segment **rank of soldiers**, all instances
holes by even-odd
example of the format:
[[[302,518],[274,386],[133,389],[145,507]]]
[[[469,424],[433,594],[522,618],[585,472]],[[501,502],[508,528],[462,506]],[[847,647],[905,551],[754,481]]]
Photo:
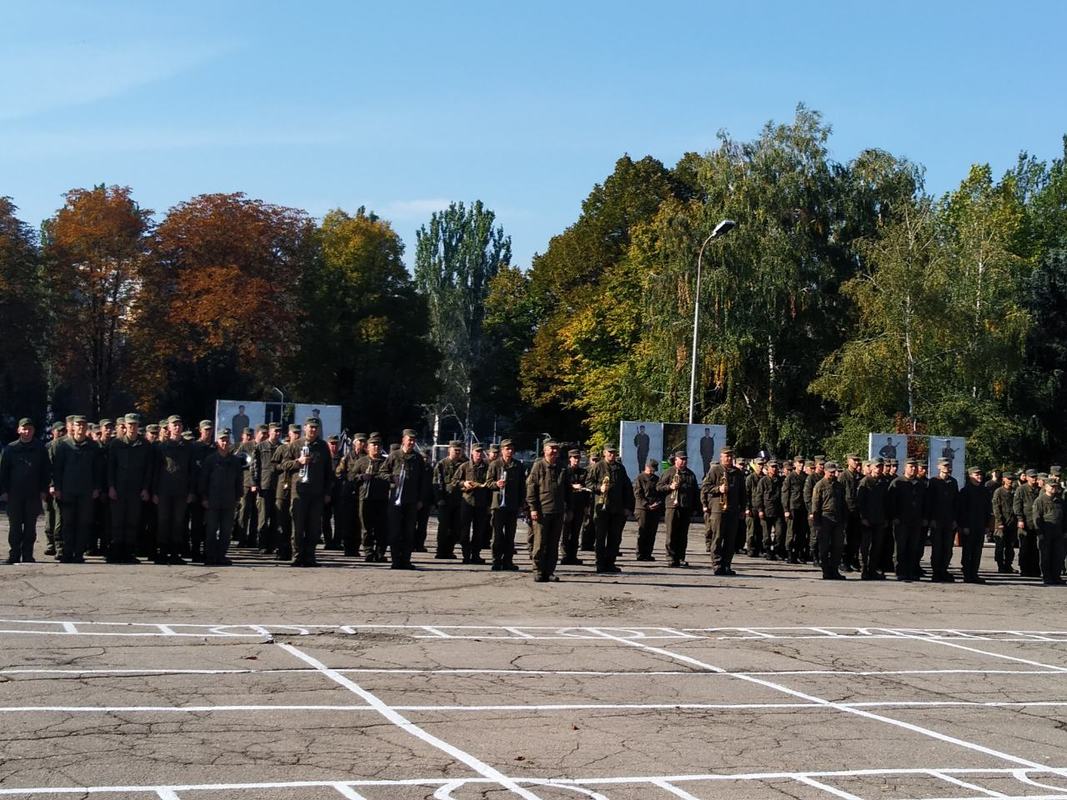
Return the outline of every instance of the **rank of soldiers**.
[[[556,564],[582,566],[579,551],[593,552],[597,574],[617,574],[623,527],[632,513],[637,518],[637,561],[653,561],[660,521],[664,522],[665,554],[671,568],[685,568],[692,519],[704,519],[704,543],[716,575],[732,576],[734,554],[820,566],[824,580],[841,580],[854,571],[863,580],[883,580],[889,572],[902,581],[954,582],[950,561],[958,542],[963,582],[981,584],[979,565],[987,537],[993,542],[998,572],[1040,578],[1046,584],[1062,584],[1065,567],[1065,522],[1058,467],[986,476],[973,466],[961,488],[944,458],[931,478],[924,463],[847,456],[844,468],[824,457],[744,461],[726,446],[701,480],[690,468],[686,452],[677,450],[661,474],[654,458],[631,480],[613,444],[583,460],[582,450],[570,449],[564,462],[561,443],[549,439],[529,468],[517,459],[509,438],[487,449],[451,441],[448,455],[435,464],[416,447],[416,431],[407,428],[387,453],[382,435],[357,433],[343,451],[337,436],[322,437],[318,417],[284,429],[277,423],[231,432],[203,419],[194,435],[177,415],[143,427],[139,414],[91,424],[81,415],[51,425],[51,441],[41,442],[31,419],[19,420],[18,438],[0,453],[0,500],[6,502],[9,522],[9,563],[33,562],[38,516],[45,515],[46,554],[64,563],[85,563],[85,556],[102,556],[110,563],[135,564],[145,555],[158,564],[230,565],[229,548],[233,542],[298,567],[316,567],[318,546],[403,570],[415,569],[411,553],[425,551],[430,512],[437,513],[436,558],[483,566],[488,549],[493,571],[516,571],[516,526],[524,518],[535,581],[557,581]],[[929,542],[929,574],[921,565]]]

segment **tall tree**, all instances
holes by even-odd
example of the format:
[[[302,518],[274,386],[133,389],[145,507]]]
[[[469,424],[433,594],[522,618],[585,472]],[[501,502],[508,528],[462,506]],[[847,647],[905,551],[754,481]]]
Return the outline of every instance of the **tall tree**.
[[[468,208],[462,203],[452,203],[447,210],[433,213],[429,225],[418,229],[414,273],[416,287],[428,300],[433,343],[441,355],[438,377],[443,389],[437,405],[437,415],[449,406],[468,430],[473,423],[482,422],[482,409],[475,404],[472,376],[482,363],[485,302],[493,276],[511,261],[511,240],[499,225],[494,228],[495,214],[477,200]]]
[[[43,254],[47,264],[52,303],[56,316],[53,350],[57,357],[57,374],[68,383],[84,382],[88,389],[87,405],[93,415],[99,415],[109,407],[126,361],[124,357],[131,318],[130,309],[136,299],[144,277],[151,212],[134,202],[130,187],[98,186],[91,189],[73,189],[65,195],[65,205],[43,225]]]

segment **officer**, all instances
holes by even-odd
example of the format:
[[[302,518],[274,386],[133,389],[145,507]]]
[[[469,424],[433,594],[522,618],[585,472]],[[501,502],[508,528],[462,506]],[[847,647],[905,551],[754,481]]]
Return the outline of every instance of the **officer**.
[[[737,575],[731,566],[742,514],[747,503],[745,495],[745,477],[740,469],[734,466],[734,452],[732,448],[724,447],[720,450],[719,463],[711,466],[703,481],[701,491],[701,501],[706,523],[706,549],[711,554],[714,574],[722,576]]]
[[[247,472],[247,451],[231,449],[230,430],[224,428],[218,432],[216,449],[205,458],[199,476],[198,492],[205,519],[204,566],[228,566],[233,563],[227,556],[236,507],[239,501],[245,494],[244,477]]]
[[[870,460],[865,463],[867,473],[858,484],[856,491],[856,507],[860,518],[861,534],[858,556],[862,580],[885,580],[885,574],[879,569],[886,529],[886,492],[888,487],[882,478],[883,466],[880,460]]]
[[[360,482],[354,480],[351,476],[352,466],[367,454],[368,446],[368,435],[358,431],[352,438],[349,452],[343,459],[338,471],[344,477],[341,499],[342,505],[340,525],[342,525],[341,542],[345,556],[360,556],[360,548],[363,537],[362,515],[360,508],[362,495]]]
[[[745,479],[745,523],[746,533],[745,554],[751,557],[756,557],[761,554],[763,539],[762,525],[758,512],[754,505],[757,500],[757,488],[765,473],[766,465],[766,459],[758,458],[752,462],[752,467]]]
[[[85,563],[84,556],[90,540],[94,502],[100,497],[103,480],[103,462],[101,450],[88,434],[88,423],[85,416],[74,416],[71,435],[61,441],[56,450],[53,479],[55,495],[61,506],[63,540],[62,563]]]
[[[156,554],[157,532],[157,519],[156,508],[152,502],[151,497],[152,485],[154,481],[154,471],[157,460],[157,449],[160,438],[160,428],[158,424],[152,423],[145,426],[144,438],[149,450],[150,468],[153,472],[151,476],[148,488],[148,499],[143,502],[141,508],[140,523],[137,534],[137,542],[136,553],[154,560]]]
[[[518,571],[519,567],[513,563],[518,514],[525,500],[525,469],[523,464],[514,457],[514,445],[511,439],[503,439],[499,444],[500,456],[489,464],[486,481],[492,486],[491,514],[493,571]]]
[[[838,478],[838,464],[832,461],[824,464],[824,477],[813,487],[812,506],[815,527],[818,533],[820,560],[823,580],[844,580],[845,576],[838,571],[840,564],[844,541],[844,529],[847,519],[847,509],[844,486]]]
[[[391,569],[416,570],[411,561],[411,556],[417,522],[417,515],[425,496],[422,484],[424,479],[423,458],[415,447],[417,432],[413,429],[404,429],[399,447],[388,455],[384,470],[390,479],[392,488],[389,509],[390,549]]]
[[[344,481],[337,479],[342,457],[340,449],[340,436],[331,433],[326,440],[331,457],[330,464],[330,469],[335,478],[332,483],[329,491],[330,501],[323,505],[321,536],[325,550],[342,550],[341,538],[342,538],[343,511],[339,511]]]
[[[897,581],[914,581],[920,578],[919,568],[923,549],[922,532],[925,528],[925,498],[921,486],[916,479],[917,461],[912,458],[906,461],[904,474],[894,479],[890,485],[887,494],[887,506],[893,526],[896,560],[895,568]]]
[[[432,459],[433,454],[431,449],[422,459],[423,476],[420,484],[422,495],[417,515],[415,537],[412,550],[419,553],[428,552],[426,547],[429,519],[435,503],[435,492],[433,484],[433,480],[435,465]],[[494,444],[489,452],[492,456],[493,448],[498,447]],[[490,546],[487,539],[484,546]]]
[[[460,537],[462,492],[453,482],[456,472],[466,460],[463,451],[463,441],[453,440],[449,442],[448,454],[435,465],[433,473],[433,488],[438,517],[437,543],[435,555],[435,559],[456,559],[454,548]]]
[[[257,429],[245,428],[241,435],[241,442],[234,451],[244,463],[242,470],[242,491],[239,501],[235,520],[237,533],[238,545],[242,547],[257,547],[256,537],[258,525],[256,499],[257,487],[254,479],[253,468],[258,445],[267,437],[268,429],[266,425],[259,425]]]
[[[305,419],[303,436],[291,444],[282,463],[282,468],[289,477],[292,497],[290,507],[292,519],[292,545],[293,559],[290,566],[299,567],[317,567],[315,547],[322,528],[323,506],[330,501],[330,492],[334,478],[332,459],[328,446],[321,438],[320,418],[312,416]]]
[[[1001,477],[1001,485],[994,490],[992,500],[994,527],[995,559],[998,565],[998,573],[1013,575],[1016,571],[1013,566],[1017,538],[1017,519],[1014,512],[1015,473],[1004,471]]]
[[[108,563],[136,564],[140,562],[135,553],[144,503],[150,499],[155,453],[150,445],[140,434],[141,416],[135,413],[128,413],[122,419],[125,425],[125,434],[111,441],[109,457],[107,461],[108,495],[111,506],[111,543],[107,558]]]
[[[948,459],[940,458],[937,463],[939,475],[930,479],[925,497],[925,511],[924,515],[928,522],[931,541],[931,581],[946,583],[954,582],[955,578],[949,571],[955,534],[957,529],[957,517],[959,488],[956,480],[951,473],[951,463]]]
[[[453,474],[452,486],[460,492],[462,501],[460,519],[459,538],[463,553],[463,564],[486,564],[480,554],[489,524],[489,513],[490,491],[487,487],[488,466],[482,445],[476,443],[471,450],[471,459],[460,465]]]
[[[667,541],[666,548],[671,568],[688,567],[686,559],[689,528],[692,516],[700,501],[698,481],[695,474],[688,466],[688,456],[685,450],[677,450],[673,457],[673,466],[664,472],[657,485],[657,489],[665,498],[665,532]]]
[[[555,571],[559,547],[559,542],[564,522],[567,493],[566,475],[563,466],[559,461],[560,443],[550,438],[543,444],[543,456],[535,461],[526,480],[526,499],[529,507],[534,536],[533,548],[534,580],[538,582],[558,581]]]
[[[192,491],[194,495],[188,506],[188,540],[184,543],[192,561],[201,561],[203,557],[203,545],[206,534],[206,524],[205,511],[199,498],[195,497],[198,487],[198,477],[204,461],[216,448],[214,433],[214,423],[207,419],[201,419],[198,425],[199,437],[194,439],[192,432],[186,431],[181,434],[182,438],[188,440],[192,459]]]
[[[192,444],[183,438],[183,425],[181,416],[173,415],[167,419],[168,439],[160,442],[155,451],[155,466],[153,470],[152,499],[157,511],[157,529],[158,535],[156,563],[179,565],[187,563],[181,557],[181,550],[185,539],[187,506],[195,501],[197,471]]]
[[[50,482],[45,503],[45,533],[47,544],[44,554],[48,556],[57,556],[57,547],[62,548],[61,519],[59,505],[55,498],[54,487],[51,483],[52,465],[54,463],[55,451],[59,441],[67,436],[67,424],[61,421],[55,421],[51,427],[51,438],[46,447],[49,460],[49,468]]]
[[[110,550],[111,524],[111,509],[106,485],[111,446],[116,439],[116,422],[108,418],[102,418],[96,428],[99,432],[97,443],[101,451],[101,463],[103,471],[100,493],[94,502],[93,519],[90,540],[90,545],[85,554],[93,556],[107,556]]]
[[[584,552],[595,552],[596,529],[595,524],[595,506],[590,491],[590,496],[587,500],[585,516],[582,525],[580,545],[580,550]],[[586,468],[586,480],[590,472],[601,460],[600,453],[590,452],[588,456],[588,462]]]
[[[859,567],[859,560],[858,556],[862,535],[862,528],[856,498],[856,494],[859,483],[863,478],[860,467],[861,460],[858,454],[852,453],[846,455],[846,467],[839,476],[845,489],[846,507],[848,511],[848,518],[845,531],[845,540],[842,558],[844,572],[853,571]]]
[[[564,478],[567,489],[566,508],[560,546],[561,564],[580,566],[585,562],[577,556],[581,541],[582,527],[587,514],[591,494],[586,486],[587,470],[581,464],[581,449],[573,448],[568,451],[568,463],[564,470]]]
[[[1061,585],[1065,582],[1060,576],[1064,560],[1064,529],[1065,525],[1064,508],[1059,478],[1049,476],[1043,491],[1035,500],[1033,506],[1033,517],[1037,534],[1042,580],[1045,585]]]
[[[785,556],[785,542],[786,530],[782,500],[783,477],[780,473],[780,461],[772,460],[765,465],[766,473],[755,485],[755,497],[751,503],[764,535],[762,551],[766,559],[773,561]]]
[[[636,561],[655,561],[653,554],[659,522],[663,514],[663,495],[659,489],[660,477],[655,471],[659,464],[658,459],[650,458],[646,463],[643,471],[634,479],[633,486],[635,501],[635,513],[638,525],[637,548]]]
[[[51,465],[47,448],[35,435],[35,426],[31,418],[23,418],[18,421],[17,439],[9,444],[0,455],[0,501],[6,502],[9,525],[9,549],[8,564],[36,562],[33,553],[36,536],[36,522],[48,493],[51,474]]]
[[[592,490],[596,517],[596,570],[598,574],[616,574],[622,571],[616,564],[621,543],[622,533],[628,514],[634,510],[634,496],[631,481],[618,455],[618,447],[609,443],[603,450],[604,458],[587,474],[587,487]]]
[[[991,493],[986,486],[981,468],[972,466],[968,471],[968,482],[961,490],[959,496],[959,509],[957,514],[962,548],[961,563],[965,583],[982,584],[986,581],[978,575],[986,532],[992,525],[992,500]]]

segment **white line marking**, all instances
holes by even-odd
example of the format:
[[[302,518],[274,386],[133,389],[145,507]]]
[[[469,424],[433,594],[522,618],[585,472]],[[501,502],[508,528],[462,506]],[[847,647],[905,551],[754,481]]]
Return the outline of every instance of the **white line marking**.
[[[1012,774],[1017,781],[1040,788],[1063,792],[1067,790],[1061,786],[1054,786],[1037,782],[1030,778],[1027,770],[1015,770]],[[1062,776],[1067,775],[1067,771],[1052,771]]]
[[[873,713],[862,709],[839,704],[762,679],[746,675],[735,675],[738,679],[766,687],[814,703],[824,704],[832,708],[837,708],[850,714],[885,723],[954,745],[992,756],[1033,769],[1045,770],[1049,768],[1027,759],[943,734],[937,731],[892,718]],[[606,638],[671,657],[713,672],[724,672],[721,668],[663,649],[615,636],[595,628],[589,628]]]
[[[337,783],[332,785],[336,791],[348,800],[367,800],[364,796],[356,791],[348,785],[340,783]]]
[[[74,634],[78,633],[77,626],[72,622],[63,622],[62,625],[65,632]]]
[[[697,797],[674,785],[669,782],[660,780],[654,780],[650,782],[659,788],[685,800],[700,800]]]
[[[179,795],[169,788],[158,788],[156,792],[160,800],[180,800]]]
[[[374,708],[384,717],[402,730],[441,750],[485,777],[490,779],[526,800],[540,800],[537,795],[519,786],[515,781],[474,756],[427,732],[390,707],[375,695],[301,650],[285,643],[278,643],[278,646],[319,671],[324,675],[358,696]]]
[[[454,800],[451,794],[453,790],[464,787],[464,782],[455,780],[444,784],[436,790],[432,796],[436,800]]]
[[[1049,670],[1067,673],[1067,667],[1061,667],[1014,656],[984,650],[947,641],[928,638],[916,635],[900,632],[900,637],[921,641],[928,642],[969,652],[1024,664]]]
[[[797,781],[824,792],[831,794],[844,800],[863,800],[863,798],[840,789],[830,786],[805,775],[798,775],[796,778]]]
[[[943,781],[977,792],[984,794],[989,797],[1004,798],[1008,796],[1005,794],[989,789],[980,786],[976,784],[965,781],[938,771],[930,771],[931,775]]]

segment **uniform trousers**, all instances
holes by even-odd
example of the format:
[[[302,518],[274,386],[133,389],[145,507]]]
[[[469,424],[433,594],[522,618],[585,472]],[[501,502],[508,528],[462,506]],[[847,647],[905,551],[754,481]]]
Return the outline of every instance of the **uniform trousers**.
[[[1054,533],[1039,533],[1037,537],[1038,548],[1043,582],[1048,583],[1055,583],[1059,581],[1059,577],[1064,565],[1065,549],[1065,539],[1062,532]]]
[[[206,509],[205,522],[204,563],[208,565],[218,565],[226,558],[234,522],[235,512],[235,504],[221,505],[212,504]]]
[[[871,577],[879,573],[881,554],[887,525],[883,522],[874,522],[867,524],[861,523],[861,535],[858,553],[859,566],[864,577]]]
[[[110,502],[111,512],[111,538],[112,556],[128,556],[133,554],[137,544],[138,533],[141,521],[142,501],[139,493],[128,495],[120,494],[118,498]]]
[[[691,508],[666,508],[665,515],[665,529],[667,554],[672,563],[685,561],[687,552],[688,537],[692,514]]]
[[[187,499],[186,495],[159,495],[157,507],[157,522],[158,549],[161,554],[177,554],[185,539],[185,530]]]
[[[824,578],[831,578],[837,575],[841,560],[844,543],[844,523],[824,516],[817,519],[818,541],[820,564]]]
[[[41,501],[38,493],[23,494],[10,493],[7,503],[7,514],[9,522],[9,557],[14,561],[27,561],[33,559],[33,551],[36,538],[36,521],[41,512]]]
[[[706,530],[705,535],[707,552],[711,554],[713,567],[717,572],[731,569],[732,559],[734,555],[738,532],[741,527],[739,514],[733,512],[713,513],[705,516]]]
[[[83,495],[71,496],[65,494],[61,501],[61,511],[63,518],[64,556],[77,559],[83,557],[89,545],[92,532],[92,521],[95,503],[91,495]]]
[[[256,496],[257,540],[260,549],[266,551],[273,550],[277,545],[277,516],[276,507],[273,497],[274,493],[270,486],[257,491]]]
[[[493,535],[492,544],[493,563],[503,565],[513,564],[514,545],[517,525],[517,509],[503,508],[496,508],[491,510],[491,519]]]
[[[569,507],[565,513],[560,548],[565,560],[572,561],[576,559],[581,542],[582,529],[586,515],[587,504],[581,501],[574,501],[575,495],[571,495],[571,500],[578,503],[576,507]]]
[[[598,506],[595,511],[596,517],[596,536],[595,543],[596,565],[597,569],[613,568],[620,549],[622,533],[626,520],[626,513],[622,511],[616,511],[610,510],[603,506]]]
[[[294,559],[306,564],[315,563],[315,550],[321,530],[324,499],[322,494],[301,493],[293,497],[290,508],[292,519],[292,551]]]
[[[360,498],[359,511],[361,521],[362,541],[364,553],[368,557],[372,555],[379,556],[383,555],[388,545],[389,534],[388,525],[388,501]]]
[[[389,506],[390,522],[390,548],[392,567],[397,568],[408,568],[411,564],[411,555],[417,522],[417,512],[416,503],[408,503],[397,506],[391,502]]]
[[[533,523],[533,562],[538,575],[546,577],[550,576],[555,572],[561,535],[565,516],[561,513],[540,514],[540,519]]]
[[[955,529],[950,522],[932,521],[929,527],[929,531],[931,539],[931,569],[933,577],[942,577],[948,574],[951,561]]]
[[[653,553],[661,514],[659,509],[652,510],[638,509],[636,513],[638,528],[637,547],[638,557],[651,557]]]
[[[961,544],[961,567],[965,580],[977,578],[984,544],[985,531],[984,527],[971,528],[967,533],[960,532]]]

